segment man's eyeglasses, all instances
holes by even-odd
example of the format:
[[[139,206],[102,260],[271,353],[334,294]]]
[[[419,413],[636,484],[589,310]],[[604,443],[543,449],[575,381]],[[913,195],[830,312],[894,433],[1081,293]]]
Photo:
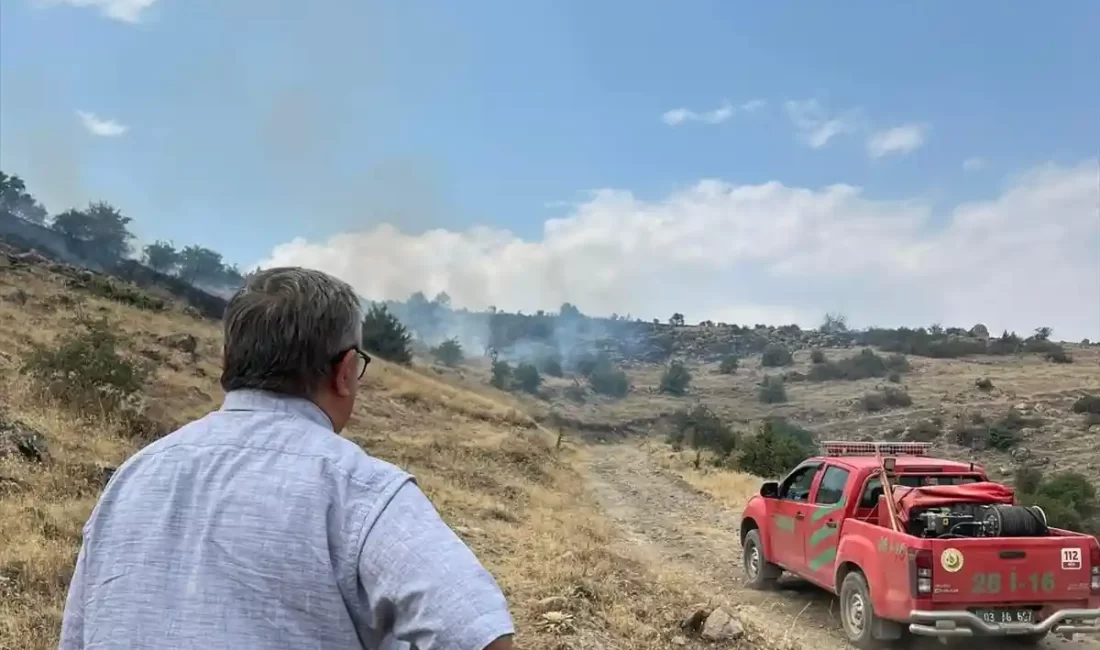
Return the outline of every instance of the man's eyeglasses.
[[[334,366],[338,365],[349,351],[355,351],[359,358],[359,364],[358,378],[361,379],[364,374],[367,367],[371,361],[371,357],[357,346],[353,346],[342,351],[333,357],[331,364]]]

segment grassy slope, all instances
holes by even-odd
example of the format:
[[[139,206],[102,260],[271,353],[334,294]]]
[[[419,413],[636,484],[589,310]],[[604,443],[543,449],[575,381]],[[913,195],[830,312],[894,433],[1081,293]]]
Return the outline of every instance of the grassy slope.
[[[345,434],[373,454],[411,470],[444,516],[470,544],[506,590],[517,623],[521,648],[665,648],[685,608],[706,599],[684,577],[641,565],[591,501],[578,468],[585,450],[568,443],[557,449],[553,435],[537,426],[510,397],[483,387],[460,386],[436,376],[380,362],[371,366],[354,420]],[[156,377],[145,390],[154,418],[177,424],[216,408],[222,395],[216,383],[220,337],[216,323],[197,320],[176,309],[162,313],[143,311],[65,288],[64,277],[39,266],[0,269],[0,413],[34,427],[48,439],[52,460],[40,465],[10,458],[0,460],[0,650],[54,648],[68,580],[83,524],[97,498],[103,466],[115,466],[140,447],[109,414],[82,416],[44,400],[28,386],[17,370],[32,341],[48,344],[69,326],[75,309],[106,316],[125,333],[126,354],[160,358]],[[198,340],[197,358],[166,346],[160,337],[188,332]],[[747,647],[768,647],[750,625]],[[573,618],[546,614],[547,610],[561,611]]]

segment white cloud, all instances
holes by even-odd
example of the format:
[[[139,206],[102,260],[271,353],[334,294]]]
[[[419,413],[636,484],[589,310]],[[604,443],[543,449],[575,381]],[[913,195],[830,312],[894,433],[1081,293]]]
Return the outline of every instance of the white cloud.
[[[920,124],[908,124],[879,131],[868,137],[867,146],[868,155],[874,158],[879,158],[889,154],[908,154],[923,146],[927,137],[928,127]]]
[[[302,265],[326,270],[348,280],[366,297],[403,299],[416,290],[448,292],[456,305],[480,309],[492,304],[510,310],[553,309],[567,300],[589,313],[665,318],[679,310],[692,321],[791,322],[814,327],[826,311],[841,310],[853,325],[987,324],[993,330],[1054,326],[1056,337],[1100,339],[1100,223],[1094,214],[1100,195],[1096,182],[1097,160],[1070,167],[1045,166],[1013,180],[1000,195],[936,213],[932,202],[917,198],[875,199],[853,186],[837,185],[816,189],[793,187],[774,181],[759,185],[738,185],[706,179],[658,201],[644,201],[623,190],[600,190],[563,217],[545,221],[541,238],[525,240],[506,230],[478,226],[461,232],[438,229],[413,235],[386,223],[362,232],[340,234],[322,242],[292,241],[277,247],[261,265]]]
[[[985,168],[986,162],[982,157],[972,157],[965,159],[962,166],[964,171],[970,172],[979,171]]]
[[[662,121],[670,126],[676,126],[689,121],[703,122],[709,124],[720,124],[733,117],[735,110],[732,104],[725,101],[721,106],[713,110],[700,113],[684,108],[671,109],[662,115]]]
[[[759,99],[753,99],[743,103],[740,107],[740,109],[745,112],[752,112],[758,110],[762,108],[766,105],[766,101]]]
[[[35,0],[37,4],[44,5],[65,4],[76,7],[89,7],[97,9],[106,17],[123,22],[136,23],[140,21],[141,14],[157,2],[157,0]]]
[[[851,110],[841,114],[830,115],[816,99],[792,100],[786,102],[785,107],[787,113],[797,129],[799,137],[812,148],[822,148],[836,136],[854,133],[862,127],[859,111]]]
[[[92,113],[84,111],[75,111],[82,125],[90,134],[101,137],[117,137],[123,135],[128,131],[128,127],[114,120],[100,118]]]

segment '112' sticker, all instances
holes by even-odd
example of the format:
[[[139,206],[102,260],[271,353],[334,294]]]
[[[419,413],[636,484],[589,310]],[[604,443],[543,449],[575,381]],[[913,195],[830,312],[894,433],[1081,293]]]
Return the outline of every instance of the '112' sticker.
[[[1080,548],[1063,548],[1061,551],[1061,568],[1064,570],[1078,570],[1083,567],[1082,552]]]

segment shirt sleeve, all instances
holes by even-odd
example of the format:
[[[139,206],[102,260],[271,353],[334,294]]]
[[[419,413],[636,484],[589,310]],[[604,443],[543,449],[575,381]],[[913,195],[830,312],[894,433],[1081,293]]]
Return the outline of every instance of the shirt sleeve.
[[[514,634],[514,628],[504,595],[495,580],[462,541],[440,517],[434,507],[411,479],[402,485],[366,532],[358,562],[360,586],[370,611],[371,626],[419,650],[482,650],[499,637]]]
[[[59,650],[82,650],[84,646],[84,585],[86,578],[84,567],[85,563],[86,547],[85,541],[82,541],[70,583],[63,614],[59,645]]]

